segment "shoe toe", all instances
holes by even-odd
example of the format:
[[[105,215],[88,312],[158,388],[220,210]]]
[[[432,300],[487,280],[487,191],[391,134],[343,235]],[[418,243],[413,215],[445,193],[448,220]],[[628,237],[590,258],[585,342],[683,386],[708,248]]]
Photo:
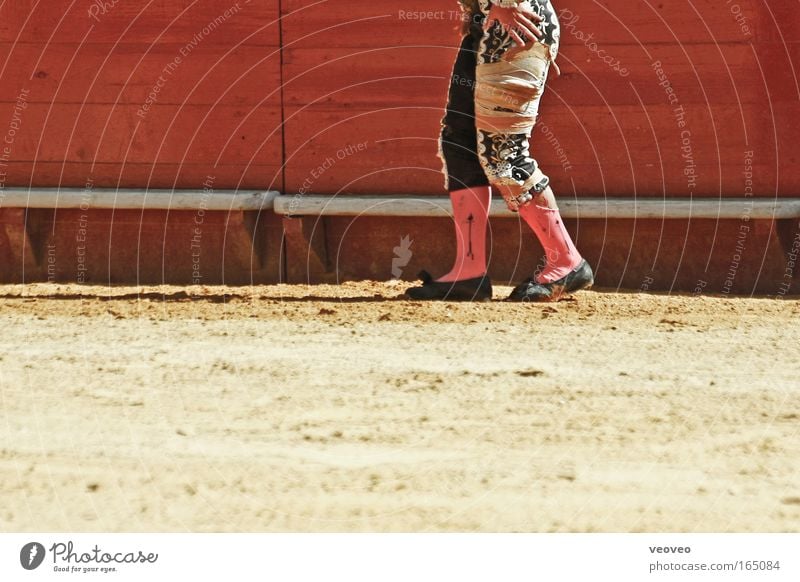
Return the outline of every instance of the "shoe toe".
[[[554,302],[572,293],[592,286],[594,281],[593,272],[587,261],[583,260],[574,270],[564,277],[551,283],[539,283],[532,279],[527,280],[515,288],[509,296],[508,301],[527,302]]]
[[[514,288],[507,299],[507,301],[523,301],[527,294],[530,287],[535,285],[533,279],[529,278],[518,285]]]
[[[415,300],[424,299],[426,291],[424,287],[414,287],[408,288],[405,292],[406,296],[410,298]]]
[[[484,301],[491,300],[492,294],[491,283],[487,276],[462,281],[444,282],[433,281],[426,272],[421,272],[420,277],[423,281],[423,285],[407,289],[406,294],[409,298],[419,300],[441,300],[464,301]]]
[[[532,283],[527,288],[519,301],[526,302],[545,302],[553,300],[553,289],[551,285],[545,285],[536,283]]]
[[[413,287],[406,290],[406,294],[410,299],[417,300],[423,300],[442,299],[446,298],[447,293],[440,288],[432,285],[422,285],[424,286]]]

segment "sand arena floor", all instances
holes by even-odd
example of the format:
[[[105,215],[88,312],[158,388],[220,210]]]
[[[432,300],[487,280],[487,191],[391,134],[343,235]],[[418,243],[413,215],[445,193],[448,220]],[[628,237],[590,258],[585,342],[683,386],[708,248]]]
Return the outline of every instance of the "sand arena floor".
[[[585,292],[556,305],[417,303],[400,299],[405,284],[361,282],[339,286],[201,287],[87,287],[44,285],[0,286],[0,530],[5,531],[652,531],[800,531],[800,303],[796,301]]]

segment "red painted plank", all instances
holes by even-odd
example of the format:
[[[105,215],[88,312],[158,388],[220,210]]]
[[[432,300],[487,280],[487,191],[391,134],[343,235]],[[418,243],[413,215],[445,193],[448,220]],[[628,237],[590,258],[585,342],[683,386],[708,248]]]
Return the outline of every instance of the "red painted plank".
[[[603,46],[637,43],[673,43],[746,42],[761,34],[767,34],[773,25],[761,22],[765,14],[762,3],[756,0],[737,0],[745,21],[754,28],[750,36],[746,35],[730,10],[720,6],[718,0],[681,0],[677,2],[656,4],[642,0],[622,3],[609,1],[575,0],[569,3],[555,2],[564,30],[565,44],[582,44],[593,40]],[[287,44],[298,42],[303,47],[357,47],[431,45],[450,45],[459,25],[456,3],[413,0],[401,3],[392,3],[357,0],[345,3],[328,2],[320,5],[314,0],[285,0],[282,4],[284,15],[284,39]]]
[[[794,0],[774,0],[769,2],[765,1],[759,5],[759,22],[757,40],[796,43],[800,37],[800,8]]]
[[[90,42],[131,42],[138,43],[169,42],[185,45],[211,44],[232,45],[240,42],[271,46],[278,44],[278,0],[183,0],[130,2],[119,0],[88,0],[74,3],[66,0],[13,0],[2,4],[0,11],[0,42],[42,42],[53,37],[53,42],[80,42],[85,38]]]
[[[767,84],[758,73],[758,58],[763,64],[779,61],[785,48],[781,45],[772,43],[753,50],[750,45],[729,45],[719,48],[713,45],[659,45],[651,51],[650,57],[638,46],[619,46],[619,53],[629,73],[626,77],[614,73],[599,59],[577,59],[576,51],[565,51],[560,60],[563,76],[552,75],[547,88],[559,95],[559,101],[569,105],[636,104],[662,104],[672,98],[684,103],[763,103],[773,91],[772,101],[796,100],[798,96],[778,90],[792,83],[791,68],[766,68]],[[285,98],[288,105],[312,104],[329,109],[393,107],[407,105],[434,107],[441,106],[445,98],[456,51],[451,49],[403,47],[372,49],[340,49],[334,48],[288,49],[285,58]],[[791,47],[796,61],[800,64],[800,43]],[[674,98],[666,92],[669,87],[674,91]]]
[[[29,101],[43,103],[125,103],[140,106],[147,100],[150,93],[157,90],[157,101],[162,104],[214,104],[219,100],[226,105],[258,104],[265,99],[277,106],[280,100],[280,60],[279,47],[202,45],[185,58],[180,55],[181,44],[126,44],[115,47],[111,44],[50,44],[22,44],[0,44],[0,63],[8,56],[13,62],[0,79],[0,101],[13,101],[22,87],[30,90]]]
[[[66,161],[71,162],[208,163],[276,165],[281,156],[280,110],[273,106],[251,107],[222,107],[157,105],[145,113],[137,106],[82,105],[60,104],[52,105],[30,104],[21,116],[21,128],[14,136],[10,156],[11,161]],[[13,119],[14,104],[0,104],[0,120]]]
[[[758,152],[753,163],[769,168],[776,160],[774,129],[768,113],[759,105],[748,105],[740,112],[738,107],[719,105],[712,108],[715,118],[717,137],[707,107],[686,108],[685,128],[680,128],[673,108],[663,105],[651,106],[646,110],[631,106],[557,108],[549,105],[544,109],[534,147],[536,156],[545,168],[564,166],[554,140],[562,147],[569,167],[596,168],[603,172],[592,192],[607,192],[621,195],[634,193],[634,181],[645,180],[649,185],[660,184],[663,164],[668,192],[672,195],[712,195],[720,191],[720,166],[734,178],[723,177],[723,184],[736,195],[744,166],[744,151],[751,150]],[[417,184],[429,191],[434,180],[414,177],[426,173],[435,174],[440,166],[435,156],[439,110],[416,108],[379,111],[302,111],[288,108],[287,133],[287,189],[295,192],[306,185],[310,191],[327,193],[354,189],[353,180],[379,187],[380,192],[412,191]],[[683,158],[682,131],[690,131],[691,159],[698,175],[695,188],[683,172],[692,164]],[[759,192],[770,192],[772,185],[766,175],[760,175]],[[351,155],[346,148],[362,142],[367,145]],[[749,142],[745,142],[742,119],[748,129]],[[385,186],[380,187],[381,181],[376,175],[385,177]],[[792,114],[788,109],[779,113],[783,116]]]
[[[16,162],[1,170],[6,172],[3,184],[7,187],[17,186],[26,187],[31,185],[41,187],[71,187],[84,188],[88,182],[94,188],[155,188],[202,189],[209,175],[213,176],[214,187],[218,189],[234,189],[238,188],[272,190],[279,190],[282,182],[281,168],[277,163],[270,165],[248,165],[242,163],[212,167],[205,163],[188,162],[183,164],[145,163],[102,163],[96,164],[76,162]]]

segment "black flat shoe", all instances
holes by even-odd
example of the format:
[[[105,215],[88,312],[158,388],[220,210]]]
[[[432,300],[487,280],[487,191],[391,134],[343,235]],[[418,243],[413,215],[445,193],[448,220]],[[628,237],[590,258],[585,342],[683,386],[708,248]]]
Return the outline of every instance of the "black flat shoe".
[[[440,300],[463,301],[489,301],[492,297],[492,286],[489,277],[485,275],[480,277],[453,282],[436,282],[427,271],[421,271],[418,276],[423,282],[422,286],[409,288],[406,293],[409,298],[417,300]]]
[[[591,287],[594,282],[593,270],[584,259],[576,268],[563,278],[551,283],[538,283],[531,277],[514,288],[507,300],[517,302],[554,302],[576,291]]]

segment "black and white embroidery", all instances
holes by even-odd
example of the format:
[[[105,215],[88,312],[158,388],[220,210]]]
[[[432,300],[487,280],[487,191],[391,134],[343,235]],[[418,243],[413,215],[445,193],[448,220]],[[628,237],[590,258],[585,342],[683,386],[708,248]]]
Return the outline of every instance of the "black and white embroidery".
[[[537,26],[543,32],[543,37],[535,40],[551,47],[552,58],[555,59],[558,50],[560,38],[560,28],[556,12],[549,0],[531,0],[530,4],[533,11],[543,19]],[[498,62],[506,51],[516,46],[516,44],[511,37],[499,24],[495,23],[490,30],[488,35],[485,35],[479,50],[480,62],[485,63]],[[479,9],[484,16],[488,13],[492,6],[490,0],[479,0]]]
[[[519,134],[490,133],[479,131],[478,154],[487,175],[491,178],[501,178],[512,179],[521,185],[528,181],[538,166],[536,161],[529,154],[528,135]]]
[[[452,97],[465,101],[457,111],[474,115],[472,101],[482,109],[477,114],[480,119],[471,145],[467,140],[448,133],[449,128],[446,123],[442,133],[441,150],[446,175],[452,178],[451,188],[484,184],[484,177],[506,201],[510,210],[515,211],[532,200],[534,195],[546,189],[549,179],[539,168],[529,150],[530,128],[534,123],[550,62],[555,58],[558,47],[559,31],[557,16],[549,0],[532,0],[531,6],[542,18],[539,27],[545,35],[520,60],[518,65],[501,62],[509,51],[517,45],[501,25],[495,23],[486,31],[481,30],[478,22],[482,22],[491,7],[489,0],[474,0],[479,3],[471,36],[463,39],[464,46],[474,47],[468,53],[462,50],[456,67],[459,78],[469,78],[476,89],[472,95],[464,95],[451,89]],[[469,54],[477,70],[461,71],[458,67],[467,65]],[[455,126],[461,118],[452,116],[448,108],[448,121]],[[471,158],[464,153],[474,151]],[[514,101],[504,101],[506,95]],[[510,55],[511,62],[518,57]],[[521,89],[529,89],[530,95]]]

